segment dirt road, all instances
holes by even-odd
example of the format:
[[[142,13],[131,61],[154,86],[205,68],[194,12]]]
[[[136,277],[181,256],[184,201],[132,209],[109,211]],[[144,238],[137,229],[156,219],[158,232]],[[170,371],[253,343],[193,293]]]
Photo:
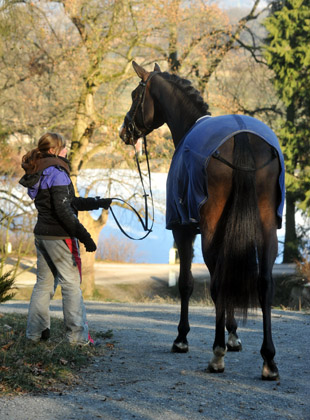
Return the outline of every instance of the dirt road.
[[[51,393],[40,396],[20,396],[13,398],[0,398],[0,420],[92,420],[96,419],[115,420],[198,420],[202,419],[245,420],[310,420],[310,364],[309,359],[310,337],[310,315],[305,313],[273,310],[273,336],[277,351],[276,359],[281,377],[280,382],[265,382],[260,379],[262,360],[259,352],[262,340],[262,319],[259,312],[250,316],[247,324],[238,330],[244,346],[241,353],[227,353],[225,373],[218,375],[206,374],[205,369],[210,358],[214,334],[214,311],[212,307],[190,306],[191,331],[189,335],[190,352],[186,354],[171,354],[170,347],[176,335],[179,305],[139,304],[126,304],[87,302],[87,310],[90,327],[99,331],[113,330],[114,348],[107,349],[105,356],[97,359],[81,373],[81,384],[62,393]],[[28,302],[12,302],[0,305],[0,312],[27,311]],[[54,316],[62,316],[61,303],[55,300],[51,308]]]

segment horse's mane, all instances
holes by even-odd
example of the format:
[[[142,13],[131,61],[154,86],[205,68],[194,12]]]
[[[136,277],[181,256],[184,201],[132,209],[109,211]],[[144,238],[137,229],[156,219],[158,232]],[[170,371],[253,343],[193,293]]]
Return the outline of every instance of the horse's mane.
[[[210,115],[212,114],[208,111],[209,107],[207,103],[203,99],[199,91],[193,87],[190,81],[179,76],[175,74],[171,74],[167,72],[162,72],[158,74],[169,82],[175,87],[182,91],[185,95],[195,107],[205,115]]]

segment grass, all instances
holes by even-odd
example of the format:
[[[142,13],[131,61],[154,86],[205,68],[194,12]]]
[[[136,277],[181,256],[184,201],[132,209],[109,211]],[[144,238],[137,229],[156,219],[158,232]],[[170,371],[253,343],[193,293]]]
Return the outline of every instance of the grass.
[[[33,285],[29,286],[21,287],[16,287],[15,289],[15,293],[13,299],[14,300],[23,300],[30,301],[33,289]],[[58,299],[62,299],[62,296],[60,287],[58,286],[55,293],[53,297],[53,299],[57,300]]]
[[[87,300],[106,302],[129,303],[153,303],[180,304],[180,297],[177,285],[170,287],[164,282],[148,281],[136,283],[108,283],[103,286],[96,285],[91,296],[87,296]],[[284,275],[275,277],[275,295],[273,301],[273,307],[291,310],[299,310],[301,305],[303,309],[309,309],[310,303],[303,298],[300,305],[291,296],[292,287],[298,284],[292,276],[286,276]],[[211,298],[208,281],[195,281],[194,290],[190,300],[190,305],[206,305],[213,306],[213,302]],[[13,300],[30,300],[33,287],[23,287],[16,290]],[[54,299],[61,299],[61,291],[57,290]]]
[[[178,304],[180,303],[180,299],[178,285],[170,287],[165,283],[157,283],[153,281],[144,281],[146,282],[134,283],[127,283],[107,284],[103,286],[96,286],[91,297],[86,299],[104,302],[131,303],[155,303]],[[190,302],[191,305],[213,305],[208,286],[206,282],[196,282]]]
[[[106,283],[104,286],[96,285],[91,295],[84,295],[84,299],[96,301],[107,302],[128,303],[132,302],[137,303],[141,302],[144,303],[175,303],[179,305],[180,301],[178,285],[169,287],[165,281],[159,281],[147,280],[142,282],[118,283]],[[190,303],[193,305],[213,305],[208,284],[205,279],[201,279],[195,282],[193,294],[192,294]],[[14,300],[30,300],[33,287],[34,286],[17,288]],[[62,298],[60,287],[58,287],[54,296],[56,300]]]
[[[48,391],[60,392],[66,387],[79,383],[79,373],[80,369],[86,366],[91,362],[92,358],[102,356],[107,349],[113,347],[113,343],[108,341],[113,335],[112,331],[92,333],[93,339],[100,338],[104,340],[103,345],[99,347],[81,346],[72,346],[65,339],[63,320],[52,318],[51,323],[51,339],[47,342],[40,342],[36,344],[29,343],[25,336],[26,322],[26,315],[16,314],[0,314],[0,393],[8,394],[25,393],[40,393]]]

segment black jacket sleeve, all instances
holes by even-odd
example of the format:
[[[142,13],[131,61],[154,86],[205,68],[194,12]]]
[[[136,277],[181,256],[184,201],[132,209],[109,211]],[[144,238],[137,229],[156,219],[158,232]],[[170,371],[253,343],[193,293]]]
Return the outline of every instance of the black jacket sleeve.
[[[90,198],[75,197],[72,201],[71,203],[74,208],[78,211],[93,210],[101,208],[103,208],[107,210],[110,206],[112,201],[112,199],[108,198],[102,198],[98,197],[94,198],[88,197]]]
[[[78,211],[87,211],[99,209],[100,205],[99,200],[96,198],[90,197],[86,198],[80,197],[74,197],[74,198],[71,203],[72,206]]]
[[[77,216],[74,211],[71,205],[71,201],[72,201],[69,189],[69,186],[54,186],[50,188],[50,190],[53,209],[59,221],[71,237],[75,237],[84,243],[91,237],[89,233],[79,221]]]

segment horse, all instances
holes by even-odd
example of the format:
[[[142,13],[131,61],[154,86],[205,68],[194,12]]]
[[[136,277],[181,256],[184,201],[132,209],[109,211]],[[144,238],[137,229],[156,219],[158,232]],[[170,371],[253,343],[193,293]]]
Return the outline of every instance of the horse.
[[[180,263],[178,284],[181,302],[180,317],[177,336],[173,343],[171,352],[186,353],[189,349],[187,337],[190,330],[188,315],[189,300],[193,291],[194,281],[191,271],[194,240],[197,234],[201,235],[203,257],[210,274],[210,293],[215,306],[215,334],[213,346],[213,355],[206,369],[207,373],[222,373],[225,367],[224,357],[227,351],[242,351],[242,343],[237,333],[236,310],[246,322],[248,309],[261,307],[263,318],[263,340],[260,351],[263,361],[262,380],[279,380],[279,372],[274,358],[276,353],[271,330],[271,309],[274,287],[272,272],[278,249],[276,230],[280,227],[283,208],[284,161],[276,136],[268,126],[253,117],[238,115],[212,117],[200,94],[189,81],[169,72],[162,72],[158,64],[149,72],[133,61],[133,68],[141,81],[132,92],[132,104],[125,117],[119,135],[126,144],[135,144],[139,138],[144,137],[166,123],[170,130],[175,148],[167,180],[167,197],[166,214],[167,228],[171,229],[178,250]],[[228,332],[227,346],[225,342],[225,326]],[[219,141],[217,135],[223,131]],[[207,136],[207,142],[202,140]]]

